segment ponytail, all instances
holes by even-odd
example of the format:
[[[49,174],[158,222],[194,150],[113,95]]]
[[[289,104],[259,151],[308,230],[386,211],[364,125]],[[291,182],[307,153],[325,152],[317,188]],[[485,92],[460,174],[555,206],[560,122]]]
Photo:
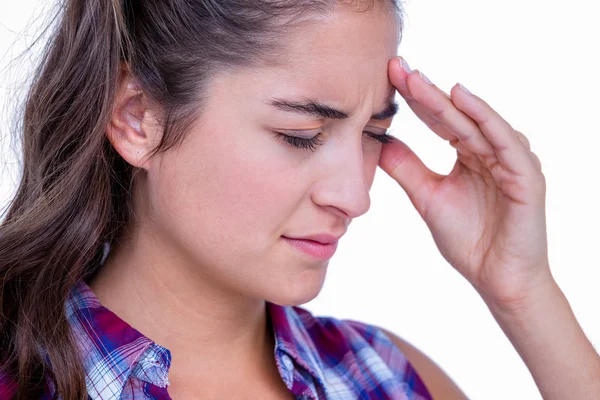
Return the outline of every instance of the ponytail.
[[[122,207],[130,174],[128,166],[118,156],[105,138],[105,128],[109,120],[123,56],[122,36],[123,18],[118,0],[80,0],[67,2],[58,9],[62,16],[52,41],[46,47],[26,100],[22,126],[22,148],[24,160],[21,181],[0,228],[0,361],[6,373],[15,378],[17,386],[16,399],[40,398],[48,379],[65,400],[87,399],[84,371],[64,309],[67,296],[77,281],[92,274],[102,255],[102,243],[112,240],[127,217],[127,207]]]

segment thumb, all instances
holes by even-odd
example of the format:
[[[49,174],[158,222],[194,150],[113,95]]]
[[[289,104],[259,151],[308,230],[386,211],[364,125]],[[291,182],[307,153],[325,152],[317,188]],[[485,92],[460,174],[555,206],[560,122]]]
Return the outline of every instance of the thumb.
[[[431,187],[445,177],[436,173],[428,168],[412,150],[403,142],[399,139],[394,137],[393,141],[383,146],[379,161],[379,166],[399,184],[407,194],[412,203],[420,214],[423,215],[427,202],[428,198],[432,192]]]

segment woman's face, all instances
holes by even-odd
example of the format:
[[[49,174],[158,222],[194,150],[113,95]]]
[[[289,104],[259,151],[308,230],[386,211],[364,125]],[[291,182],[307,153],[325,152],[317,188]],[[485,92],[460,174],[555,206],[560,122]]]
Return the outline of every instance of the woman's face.
[[[393,11],[385,13],[375,7],[366,13],[342,9],[294,34],[285,52],[288,66],[223,73],[216,77],[208,93],[206,108],[181,145],[157,156],[148,172],[146,194],[151,203],[151,218],[158,234],[185,256],[188,267],[226,289],[284,305],[301,304],[315,298],[322,286],[329,260],[316,259],[290,245],[282,236],[301,237],[317,233],[329,233],[339,237],[346,231],[351,220],[367,212],[370,206],[369,192],[383,145],[364,132],[384,133],[392,119],[377,120],[370,117],[387,109],[395,93],[388,80],[387,64],[397,53],[399,31]],[[269,104],[274,101],[303,103],[310,100],[347,113],[347,118],[329,118]],[[315,150],[294,147],[273,132],[279,132],[308,139],[320,134]]]

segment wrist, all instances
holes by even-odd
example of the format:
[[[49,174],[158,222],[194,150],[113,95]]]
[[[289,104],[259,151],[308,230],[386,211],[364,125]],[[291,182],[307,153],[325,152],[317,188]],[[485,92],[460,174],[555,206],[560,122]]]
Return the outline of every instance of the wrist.
[[[528,286],[528,287],[510,295],[502,296],[489,296],[483,293],[480,294],[492,313],[508,317],[514,317],[527,316],[533,313],[544,312],[548,311],[548,307],[554,304],[567,302],[566,297],[551,274],[548,269],[548,273],[541,275],[535,283]]]

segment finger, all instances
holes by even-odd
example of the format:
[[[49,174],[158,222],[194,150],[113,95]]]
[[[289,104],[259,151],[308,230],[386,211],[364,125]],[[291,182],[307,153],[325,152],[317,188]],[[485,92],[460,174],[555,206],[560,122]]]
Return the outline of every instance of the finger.
[[[430,129],[444,140],[451,140],[456,138],[455,134],[451,132],[436,119],[417,101],[412,96],[406,83],[407,73],[395,59],[392,59],[388,66],[388,76],[391,82],[396,88],[400,94],[405,100],[407,104],[413,111],[425,124]],[[449,95],[445,95],[449,98]]]
[[[449,130],[436,119],[421,105],[415,100],[411,99],[406,101],[408,105],[413,111],[425,124],[425,125],[440,137],[445,140],[453,140],[457,139],[457,136]]]
[[[541,162],[539,158],[535,153],[531,152],[530,157],[535,165],[537,170],[540,171],[542,170],[542,166]]]
[[[517,130],[513,130],[523,145],[529,152],[529,156],[532,161],[534,166],[537,171],[541,171],[542,167],[541,162],[539,158],[535,153],[531,152],[531,145],[529,139],[521,132]]]
[[[472,170],[477,171],[481,171],[481,166],[474,154],[468,149],[456,138],[449,141],[450,146],[456,149],[459,156],[462,156],[461,160],[465,165],[469,166]],[[530,142],[526,136],[522,133],[520,131],[514,130],[514,132],[517,136],[523,145],[526,149],[530,150],[531,148]],[[530,157],[532,161],[536,167],[536,169],[541,170],[541,162],[537,155],[530,151]],[[474,160],[467,160],[467,158],[474,158]]]
[[[401,61],[391,60],[389,67],[389,77],[391,82],[410,105],[409,101],[413,101],[420,105],[422,111],[416,115],[427,124],[432,120],[443,126],[450,137],[442,137],[450,141],[456,136],[474,153],[485,156],[494,156],[494,149],[481,131],[476,122],[455,106],[449,96],[434,85],[426,83],[416,70],[408,75],[402,68]]]
[[[457,139],[456,139],[449,142],[451,146],[457,150],[457,157],[458,161],[471,170],[478,174],[483,175],[489,175],[489,171],[487,174],[485,171],[486,169],[482,163],[479,157],[477,156],[468,149]]]
[[[413,98],[408,88],[406,81],[407,75],[412,71],[408,66],[409,72],[405,71],[402,65],[403,57],[395,57],[389,61],[388,66],[388,79],[401,95],[407,101]]]
[[[464,155],[466,156],[473,157],[474,153],[472,152],[463,145],[459,140],[459,139],[456,138],[450,141],[449,142],[450,146],[451,146],[456,149],[459,153]]]
[[[477,125],[494,148],[496,156],[502,165],[514,174],[519,175],[526,171],[530,171],[533,165],[527,149],[523,144],[509,123],[505,120],[483,100],[475,95],[467,93],[459,88],[459,84],[456,84],[451,91],[451,97],[453,104],[471,118]]]
[[[392,142],[383,146],[379,161],[379,166],[399,184],[407,194],[412,203],[422,216],[426,208],[428,196],[432,191],[430,187],[445,177],[436,173],[428,168],[420,159],[405,143],[395,137]]]
[[[527,150],[531,150],[531,146],[529,141],[527,137],[519,131],[515,130],[514,131],[515,133],[518,137],[521,142],[525,147]]]

